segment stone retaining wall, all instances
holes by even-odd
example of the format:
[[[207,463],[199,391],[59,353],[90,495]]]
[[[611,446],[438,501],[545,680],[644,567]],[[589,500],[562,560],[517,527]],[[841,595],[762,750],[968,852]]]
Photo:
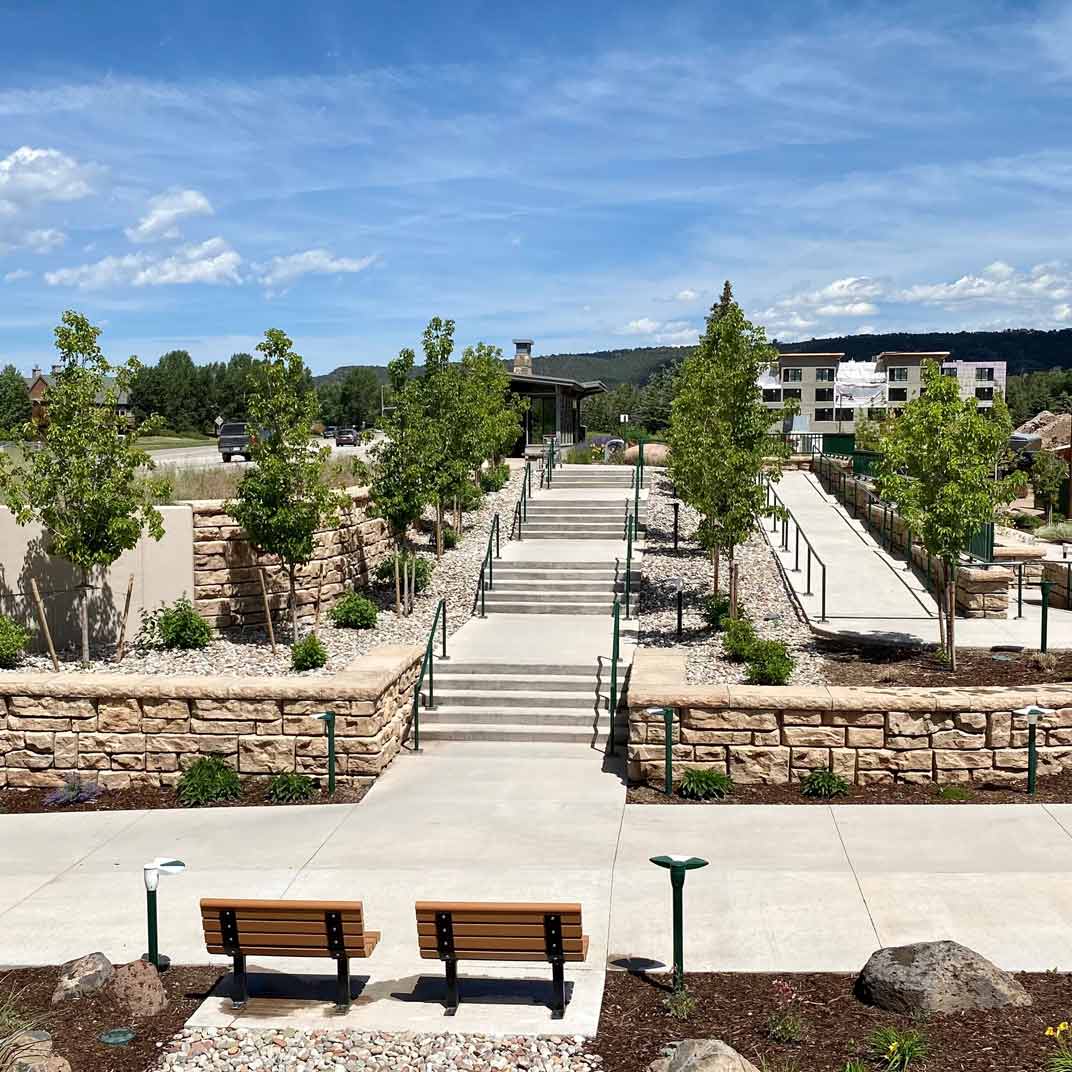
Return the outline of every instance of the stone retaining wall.
[[[688,766],[717,770],[742,783],[785,783],[799,780],[811,770],[829,768],[858,785],[938,782],[1003,787],[1025,784],[1027,767],[1027,727],[1014,710],[1033,703],[1056,711],[1039,722],[1039,770],[1042,775],[1072,768],[1072,684],[1010,688],[898,688],[721,686],[685,684],[686,655],[672,649],[640,649],[636,653],[628,686],[630,779],[662,787],[664,776],[665,732],[662,713],[649,714],[647,708],[675,708],[672,743],[675,781]]]
[[[243,775],[267,775],[292,770],[319,777],[327,774],[325,725],[309,716],[326,709],[336,711],[336,769],[340,782],[369,783],[394,759],[408,733],[413,692],[424,650],[418,646],[382,646],[355,660],[343,674],[320,678],[150,677],[96,674],[7,674],[0,676],[0,786],[31,787],[59,785],[65,776],[75,773],[106,788],[124,788],[134,784],[169,785],[178,781],[179,773],[200,755],[219,755]]]
[[[1054,607],[1072,609],[1072,561],[1047,560],[1043,565],[1043,579],[1053,583],[1053,587],[1050,592],[1049,605]]]
[[[289,582],[276,557],[256,554],[233,517],[225,512],[223,500],[203,500],[189,503],[193,513],[194,603],[199,612],[217,628],[264,625],[265,619],[263,599],[257,567],[264,566],[273,618],[286,612],[289,598]],[[355,487],[346,490],[352,505],[343,511],[338,527],[317,532],[313,560],[297,571],[297,605],[300,619],[312,619],[318,599],[324,608],[329,607],[345,592],[368,583],[370,573],[393,549],[383,520],[368,517],[368,489]]]

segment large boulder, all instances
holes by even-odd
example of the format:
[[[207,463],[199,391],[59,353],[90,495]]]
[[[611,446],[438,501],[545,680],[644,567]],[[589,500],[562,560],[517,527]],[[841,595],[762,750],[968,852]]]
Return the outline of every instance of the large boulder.
[[[856,994],[861,1000],[885,1010],[900,1013],[942,1013],[1032,1005],[1032,998],[1016,979],[979,954],[955,942],[947,940],[880,949],[871,956],[856,980]]]
[[[49,1032],[42,1030],[26,1030],[16,1036],[10,1046],[10,1056],[14,1058],[10,1067],[13,1072],[29,1072],[35,1070],[51,1056],[53,1044]]]
[[[142,959],[116,968],[110,988],[112,995],[125,1006],[133,1018],[138,1019],[154,1016],[167,1007],[168,999],[158,972],[154,965]]]
[[[676,1044],[671,1056],[657,1059],[649,1065],[649,1072],[760,1072],[757,1068],[728,1045],[718,1039],[689,1039]]]
[[[644,464],[658,467],[665,466],[668,460],[669,450],[668,444],[652,442],[644,444]],[[638,460],[639,449],[635,444],[626,448],[623,455],[623,461],[627,464],[635,464]]]
[[[56,1005],[69,1000],[76,1000],[99,991],[110,982],[114,975],[114,968],[110,961],[101,953],[95,952],[61,965],[61,973],[51,1000],[52,1005]]]

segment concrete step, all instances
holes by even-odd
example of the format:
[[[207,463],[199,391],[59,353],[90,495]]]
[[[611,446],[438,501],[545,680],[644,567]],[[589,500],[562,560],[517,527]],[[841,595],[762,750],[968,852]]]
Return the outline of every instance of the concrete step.
[[[597,701],[595,686],[582,687],[567,691],[553,692],[544,692],[539,689],[498,689],[491,687],[484,689],[461,689],[450,682],[448,687],[437,688],[435,692],[437,703],[462,708],[478,707],[489,708],[508,708],[529,707],[536,711],[545,708],[571,708],[591,711]]]
[[[504,569],[495,568],[495,583],[499,584],[500,580],[521,581],[542,581],[547,583],[565,586],[580,583],[612,583],[617,579],[624,582],[625,572],[624,566],[620,571],[609,569],[605,572],[587,571],[571,571]],[[633,581],[639,581],[643,574],[639,571],[634,569],[630,571]]]
[[[495,569],[497,573],[500,568],[549,569],[575,571],[589,570],[604,571],[614,568],[615,563],[606,559],[598,561],[568,561],[554,560],[550,561],[540,560],[501,560],[496,560]]]
[[[579,590],[574,588],[548,591],[540,585],[520,586],[515,584],[507,587],[497,585],[495,589],[486,592],[485,597],[488,602],[510,602],[519,600],[533,602],[546,602],[562,604],[592,602],[608,599],[612,601],[617,587],[609,585],[583,590]],[[576,593],[576,600],[570,597]]]
[[[493,709],[489,708],[466,708],[438,703],[435,708],[422,707],[420,715],[422,726],[439,724],[466,725],[486,727],[510,725],[543,726],[555,726],[565,728],[592,728],[601,720],[607,718],[605,710],[598,712],[593,708],[570,710],[553,708],[549,709],[529,710],[514,708]]]
[[[426,729],[422,718],[421,741],[431,743],[447,741],[456,742],[477,742],[560,743],[602,745],[606,743],[606,730],[595,731],[589,728],[510,724],[483,726],[464,723],[458,724],[432,723]]]
[[[607,594],[625,589],[625,579],[615,582],[612,577],[598,582],[580,581],[575,579],[562,581],[511,576],[501,578],[497,576],[494,589],[488,589],[487,594],[502,592],[545,592],[549,597],[557,599],[572,593],[596,593]]]
[[[605,542],[620,542],[624,544],[626,540],[625,534],[620,531],[612,534],[601,531],[581,530],[557,530],[545,532],[531,532],[526,529],[523,533],[523,540],[539,540],[543,539],[564,540],[601,540]]]
[[[589,689],[591,697],[595,696],[597,676],[595,669],[591,668],[580,674],[569,675],[553,674],[506,674],[496,673],[478,674],[456,673],[442,677],[438,666],[435,671],[435,677],[437,693],[444,689],[448,691],[473,690],[481,693],[493,690],[544,692],[583,692]]]
[[[599,603],[574,603],[570,604],[554,603],[543,603],[527,601],[515,601],[517,602],[487,603],[486,608],[489,613],[561,615],[599,615],[608,618],[612,611],[612,601]]]
[[[601,666],[595,660],[590,664],[567,664],[476,662],[472,663],[436,660],[435,671],[438,680],[439,675],[466,676],[491,675],[546,676],[585,677],[590,679],[596,675]],[[601,665],[604,671],[609,671],[610,662],[609,658],[604,658]],[[619,659],[619,668],[629,665],[625,660]]]

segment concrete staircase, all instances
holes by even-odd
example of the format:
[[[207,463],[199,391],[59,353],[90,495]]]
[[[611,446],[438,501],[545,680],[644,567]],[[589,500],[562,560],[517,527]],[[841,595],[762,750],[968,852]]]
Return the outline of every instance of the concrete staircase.
[[[623,465],[564,465],[553,470],[550,491],[583,488],[621,488],[624,492],[633,488],[635,467]],[[646,471],[642,487],[648,486],[650,481],[650,471]]]
[[[547,744],[578,744],[601,748],[606,745],[609,723],[610,666],[605,660],[601,665],[473,663],[437,662],[435,669],[434,708],[426,707],[428,696],[427,682],[422,692],[420,722],[421,744],[448,741],[485,742],[537,742]],[[616,724],[616,740],[626,740],[627,726],[623,715]],[[625,663],[619,663],[619,697],[624,690]]]
[[[522,614],[573,614],[610,615],[615,595],[625,591],[625,566],[623,553],[620,561],[584,562],[542,561],[499,561],[494,566],[494,587],[485,592],[486,612]],[[631,580],[635,593],[641,581],[641,568],[634,562]]]
[[[632,509],[632,500],[590,502],[553,498],[553,492],[544,492],[527,504],[527,517],[521,524],[522,539],[591,540],[625,540],[627,511]],[[643,528],[647,507],[642,502],[638,518],[638,528]]]

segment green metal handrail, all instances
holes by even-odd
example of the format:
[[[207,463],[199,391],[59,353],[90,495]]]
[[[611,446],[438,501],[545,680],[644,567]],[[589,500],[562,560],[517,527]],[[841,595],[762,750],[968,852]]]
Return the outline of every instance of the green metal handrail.
[[[494,559],[501,558],[499,513],[496,513],[493,517],[487,546],[480,573],[479,584],[479,599],[481,611],[481,617],[486,617],[485,596],[485,589],[493,589],[494,585],[493,565]],[[494,546],[494,556],[491,554]]]
[[[616,716],[618,704],[617,674],[620,650],[620,602],[616,595],[612,608],[612,619],[613,623],[609,719],[609,737],[607,753],[615,756],[615,742]]]
[[[767,503],[769,507],[773,496],[775,511],[773,515],[772,533],[776,533],[781,521],[782,533],[782,550],[788,552],[788,522],[792,521],[795,527],[795,552],[793,572],[800,572],[800,540],[803,539],[807,551],[806,562],[806,589],[803,595],[812,596],[812,557],[816,560],[821,568],[821,589],[820,594],[821,622],[827,622],[827,573],[826,566],[811,544],[796,518],[782,500],[768,478],[765,482]]]
[[[555,441],[553,437],[548,443],[547,456],[547,462],[545,466],[547,487],[550,488],[552,483],[553,470],[555,466]]]
[[[627,556],[625,578],[625,611],[627,620],[630,616],[631,584],[631,563],[632,551],[635,527],[635,516],[630,516],[627,520]]]
[[[510,534],[510,540],[515,539],[515,528],[517,533],[516,539],[523,540],[523,521],[527,521],[527,507],[531,484],[531,465],[527,463],[525,473],[523,477],[521,495],[514,508]]]
[[[434,663],[433,644],[437,627],[441,627],[441,659],[447,659],[447,611],[445,598],[441,598],[438,602],[430,631],[426,643],[419,674],[414,690],[412,706],[413,750],[419,752],[419,734],[420,702],[423,683],[427,674],[429,688],[427,708],[434,709]]]

